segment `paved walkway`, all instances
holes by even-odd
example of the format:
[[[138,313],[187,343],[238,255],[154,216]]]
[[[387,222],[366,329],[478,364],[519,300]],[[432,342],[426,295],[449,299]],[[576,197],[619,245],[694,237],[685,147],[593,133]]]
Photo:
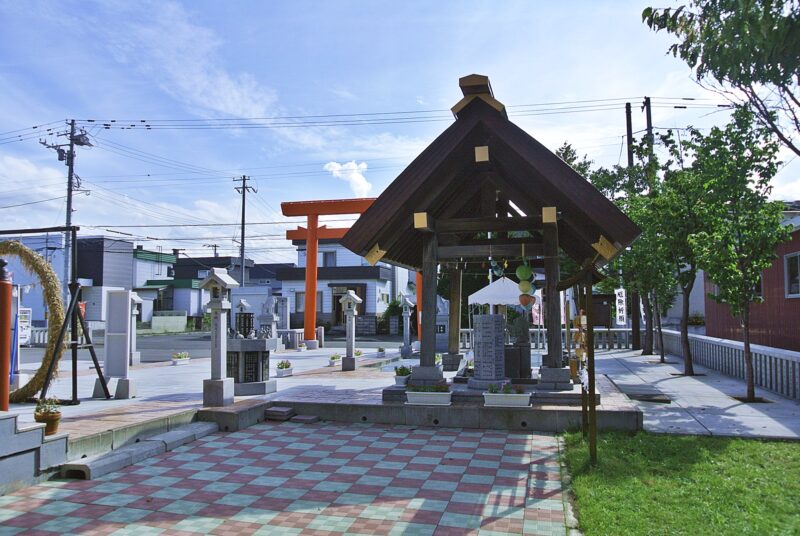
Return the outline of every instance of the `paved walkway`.
[[[638,356],[640,352],[622,351],[597,353],[597,373],[607,375],[618,384],[648,384],[654,386],[671,399],[669,404],[633,401],[643,411],[645,429],[652,432],[763,438],[800,439],[800,403],[794,401],[765,390],[757,389],[757,395],[768,399],[770,403],[745,404],[732,397],[746,395],[745,382],[695,364],[695,371],[706,376],[685,377],[673,375],[684,372],[682,358],[667,355],[667,360],[673,364],[659,364],[659,355]]]
[[[0,534],[175,535],[214,534],[223,536],[300,534],[319,535],[437,535],[566,534],[557,441],[553,436],[524,433],[329,423],[307,424],[260,424],[239,432],[213,435],[93,481],[52,481],[0,498]]]

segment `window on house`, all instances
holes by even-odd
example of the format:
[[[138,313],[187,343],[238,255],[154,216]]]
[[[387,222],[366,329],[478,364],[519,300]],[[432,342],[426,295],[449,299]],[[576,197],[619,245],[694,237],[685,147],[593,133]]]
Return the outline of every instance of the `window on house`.
[[[305,292],[295,292],[295,313],[300,313],[304,312],[305,308]],[[317,295],[317,311],[318,313],[322,312],[322,292],[318,290]]]
[[[204,279],[208,277],[209,271],[210,270],[198,270],[197,274],[198,279]]]
[[[785,279],[786,297],[800,297],[800,253],[784,256]]]
[[[336,252],[323,252],[323,267],[336,267]]]

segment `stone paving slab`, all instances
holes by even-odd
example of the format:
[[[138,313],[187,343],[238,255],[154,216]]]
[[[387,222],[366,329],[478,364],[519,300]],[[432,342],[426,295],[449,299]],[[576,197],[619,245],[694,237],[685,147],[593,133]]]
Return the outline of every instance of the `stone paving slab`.
[[[769,403],[746,404],[734,398],[745,394],[745,382],[696,364],[695,371],[706,376],[687,377],[673,375],[683,371],[683,359],[673,356],[667,358],[674,364],[659,364],[657,356],[640,356],[640,352],[626,351],[606,351],[597,353],[597,372],[610,376],[615,382],[630,385],[652,385],[671,399],[671,404],[632,401],[644,414],[644,429],[652,432],[728,436],[773,439],[800,439],[800,403],[757,387],[757,395],[769,399]]]
[[[404,535],[463,534],[566,534],[557,438],[542,434],[396,426],[321,423],[308,425],[289,423],[264,423],[230,434],[217,433],[92,481],[52,481],[0,498],[1,534],[190,534],[243,535],[258,534],[400,534]]]

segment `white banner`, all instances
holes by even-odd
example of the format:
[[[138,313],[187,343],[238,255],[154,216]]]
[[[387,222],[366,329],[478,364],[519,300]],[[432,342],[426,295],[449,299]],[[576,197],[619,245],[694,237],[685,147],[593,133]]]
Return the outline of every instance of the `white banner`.
[[[615,290],[616,303],[616,325],[627,325],[626,302],[626,292],[624,288],[620,288]]]

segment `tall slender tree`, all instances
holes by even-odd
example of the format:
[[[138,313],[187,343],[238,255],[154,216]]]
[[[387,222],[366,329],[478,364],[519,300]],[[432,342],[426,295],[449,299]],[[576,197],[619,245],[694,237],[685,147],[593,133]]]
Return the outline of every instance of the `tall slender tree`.
[[[781,224],[783,203],[768,201],[771,190],[770,181],[777,171],[776,157],[778,144],[770,131],[763,127],[754,127],[754,114],[744,107],[735,112],[731,121],[724,129],[713,128],[707,136],[693,139],[695,158],[693,166],[707,184],[709,228],[690,237],[691,246],[696,254],[698,264],[717,286],[712,296],[717,301],[728,305],[732,314],[740,319],[743,336],[747,402],[755,401],[754,373],[750,341],[750,305],[763,301],[761,290],[761,273],[775,261],[775,247],[789,238],[790,230]]]

